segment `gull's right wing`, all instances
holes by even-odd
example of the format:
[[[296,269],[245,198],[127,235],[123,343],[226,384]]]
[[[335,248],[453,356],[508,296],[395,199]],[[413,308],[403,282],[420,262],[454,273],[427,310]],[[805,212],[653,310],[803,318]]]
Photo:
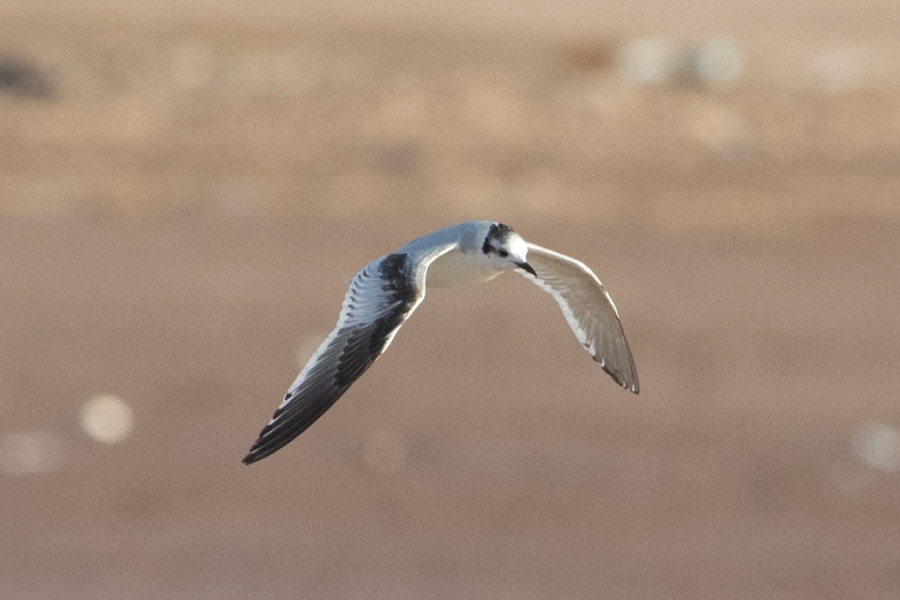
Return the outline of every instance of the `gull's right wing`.
[[[336,327],[321,344],[294,381],[270,421],[263,429],[243,460],[244,464],[251,464],[278,450],[303,432],[340,398],[388,347],[401,326],[425,297],[425,278],[428,267],[435,259],[453,248],[453,243],[424,252],[389,254],[374,261],[358,272],[350,283]]]

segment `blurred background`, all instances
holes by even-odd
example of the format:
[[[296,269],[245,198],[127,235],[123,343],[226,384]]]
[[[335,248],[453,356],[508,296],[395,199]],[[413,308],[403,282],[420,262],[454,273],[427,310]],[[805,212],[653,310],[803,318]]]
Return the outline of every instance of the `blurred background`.
[[[397,3],[356,0],[301,2],[4,0],[0,13],[0,597],[12,599],[393,598],[867,600],[900,598],[900,309],[900,5],[891,0],[618,2],[519,0]],[[316,425],[279,453],[249,468],[239,462],[305,360],[335,322],[348,279],[366,262],[438,227],[469,219],[502,219],[533,241],[579,258],[594,268],[617,302],[642,379],[637,398],[618,388],[578,346],[552,299],[522,278],[506,276],[480,287],[434,290],[385,355]]]

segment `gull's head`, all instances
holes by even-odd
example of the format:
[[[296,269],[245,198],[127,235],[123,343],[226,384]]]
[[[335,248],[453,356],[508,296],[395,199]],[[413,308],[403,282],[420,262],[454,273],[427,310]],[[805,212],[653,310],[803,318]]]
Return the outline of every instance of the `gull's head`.
[[[502,223],[491,223],[482,246],[482,251],[486,257],[504,270],[510,270],[518,268],[536,276],[534,269],[527,262],[527,245],[524,239],[510,227]]]

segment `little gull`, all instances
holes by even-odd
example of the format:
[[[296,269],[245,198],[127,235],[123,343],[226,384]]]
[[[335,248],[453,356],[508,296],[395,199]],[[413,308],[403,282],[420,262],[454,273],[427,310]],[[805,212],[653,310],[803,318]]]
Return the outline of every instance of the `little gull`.
[[[608,374],[620,385],[636,394],[639,390],[638,375],[614,303],[596,275],[582,262],[526,241],[507,224],[487,221],[471,221],[439,230],[417,239],[363,267],[351,280],[336,327],[319,346],[288,390],[269,423],[262,430],[242,462],[250,465],[283,447],[314,423],[374,362],[388,347],[399,329],[422,301],[428,288],[488,281],[507,271],[515,270],[548,292],[557,302],[577,339]]]

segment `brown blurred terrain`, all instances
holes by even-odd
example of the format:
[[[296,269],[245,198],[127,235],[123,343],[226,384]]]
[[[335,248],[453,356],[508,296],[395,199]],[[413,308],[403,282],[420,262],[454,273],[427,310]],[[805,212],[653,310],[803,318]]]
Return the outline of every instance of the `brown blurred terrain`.
[[[0,10],[0,597],[12,599],[550,598],[886,600],[900,598],[900,269],[900,7],[893,1],[627,4],[503,2],[385,6],[371,2],[76,4],[13,1]],[[578,257],[598,271],[618,305],[641,375],[640,397],[621,391],[578,346],[551,299],[523,279],[508,275],[486,285],[433,291],[379,362],[309,431],[263,463],[243,468],[240,460],[306,358],[334,323],[348,278],[365,263],[428,231],[465,219],[506,221],[532,241]],[[740,51],[741,74],[727,81],[702,81],[687,66],[648,83],[631,49],[683,48],[720,37]],[[94,440],[85,412],[97,395],[113,395],[132,412],[133,426],[117,444]]]

